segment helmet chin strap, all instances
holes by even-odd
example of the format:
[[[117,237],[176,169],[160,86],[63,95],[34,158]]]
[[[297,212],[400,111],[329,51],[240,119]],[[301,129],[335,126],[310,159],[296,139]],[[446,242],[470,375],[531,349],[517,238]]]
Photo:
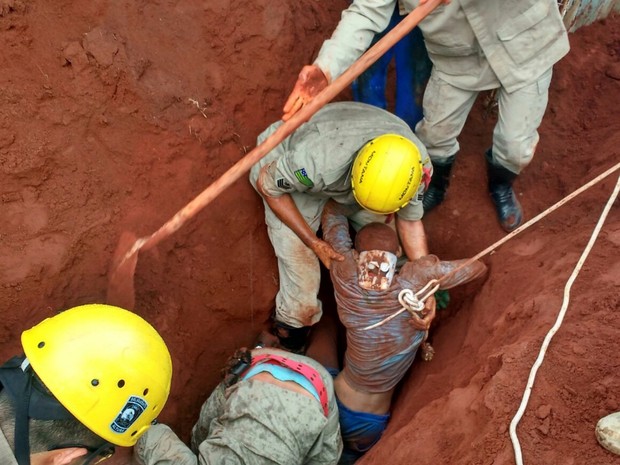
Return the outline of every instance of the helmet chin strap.
[[[73,418],[71,414],[52,396],[45,391],[45,387],[37,380],[27,358],[16,356],[0,367],[0,389],[4,389],[12,401],[15,412],[15,427],[14,431],[15,457],[19,465],[30,465],[30,451],[29,422],[31,418],[43,420],[59,420]]]
[[[19,396],[15,398],[15,431],[14,435],[15,451],[15,456],[19,465],[30,465],[29,423],[30,418],[29,413],[32,390],[32,376],[27,371],[29,367],[28,359],[24,359],[20,367],[26,378],[24,388]]]
[[[113,454],[115,449],[113,444],[106,442],[100,446],[100,447],[86,455],[84,461],[82,465],[96,464],[100,461],[105,459],[109,457]]]

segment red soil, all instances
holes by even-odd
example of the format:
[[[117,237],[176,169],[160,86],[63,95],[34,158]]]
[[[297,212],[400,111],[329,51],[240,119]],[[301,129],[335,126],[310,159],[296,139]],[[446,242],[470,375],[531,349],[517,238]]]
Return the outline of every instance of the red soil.
[[[20,351],[19,333],[57,310],[105,299],[110,262],[122,230],[148,236],[254,146],[256,136],[276,118],[301,66],[314,57],[323,39],[329,36],[347,2],[276,2],[263,0],[241,5],[222,0],[135,2],[0,0],[0,216],[3,225],[0,229],[0,355],[4,359]],[[431,335],[437,354],[431,363],[416,362],[400,391],[386,435],[360,463],[497,465],[514,463],[507,427],[518,408],[532,363],[562,304],[563,289],[618,178],[614,174],[482,259],[491,267],[487,280],[452,292],[452,305],[440,315]],[[170,345],[175,369],[172,393],[162,418],[186,440],[202,402],[220,378],[219,368],[234,348],[251,343],[266,323],[276,290],[277,268],[264,226],[261,201],[244,177],[178,232],[151,251],[140,253],[135,277],[138,312],[154,324]],[[598,446],[592,430],[599,416],[620,409],[620,363],[618,355],[620,320],[620,213],[617,201],[573,287],[565,320],[549,348],[518,431],[526,464],[610,464],[619,460]],[[616,16],[570,33],[572,51],[556,68],[537,155],[515,185],[529,219],[620,161],[620,19]],[[460,140],[462,147],[446,203],[424,219],[433,252],[446,259],[470,257],[503,237],[486,191],[483,152],[490,143],[493,121],[476,106]],[[122,451],[113,463],[126,463],[128,451]]]

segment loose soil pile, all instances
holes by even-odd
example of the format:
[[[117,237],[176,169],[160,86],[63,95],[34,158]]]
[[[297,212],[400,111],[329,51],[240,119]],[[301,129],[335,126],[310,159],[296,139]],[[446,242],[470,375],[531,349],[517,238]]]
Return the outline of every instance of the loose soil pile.
[[[0,0],[0,302],[0,355],[5,359],[20,351],[19,333],[44,318],[73,305],[104,301],[111,258],[122,230],[149,235],[254,146],[256,136],[276,119],[302,65],[313,59],[324,38],[329,36],[347,2],[277,2],[262,0],[242,5],[223,0],[135,1],[72,0],[40,1]],[[617,174],[601,182],[484,258],[490,269],[487,279],[452,292],[452,305],[440,315],[431,335],[437,353],[432,363],[416,362],[398,395],[392,420],[384,437],[360,463],[497,465],[514,463],[507,425],[517,411],[532,363],[562,304],[563,290],[613,188]],[[136,272],[137,312],[153,323],[170,345],[175,369],[172,393],[162,418],[186,440],[200,405],[220,378],[219,368],[234,348],[251,343],[266,323],[277,287],[277,268],[263,222],[262,203],[244,177],[156,250],[140,254]],[[597,445],[592,429],[600,416],[620,409],[620,361],[618,357],[620,318],[620,211],[616,202],[572,290],[566,318],[549,348],[518,431],[526,463],[607,465],[619,461]],[[571,33],[572,52],[555,68],[549,104],[536,157],[515,185],[529,219],[620,161],[620,18],[613,17]],[[446,203],[424,219],[433,252],[446,259],[470,257],[503,237],[487,194],[483,152],[490,143],[494,118],[485,116],[481,104],[474,109],[461,138],[461,149]],[[128,451],[122,451],[113,463],[127,463]]]

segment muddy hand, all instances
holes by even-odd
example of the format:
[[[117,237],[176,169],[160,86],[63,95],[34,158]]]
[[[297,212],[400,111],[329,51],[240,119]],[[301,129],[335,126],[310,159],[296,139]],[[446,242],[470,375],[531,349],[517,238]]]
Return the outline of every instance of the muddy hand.
[[[332,260],[343,261],[345,257],[338,253],[326,242],[322,240],[318,239],[312,246],[312,249],[317,256],[326,267],[328,269],[330,269]]]
[[[430,321],[427,320],[426,317],[421,317],[419,312],[410,312],[410,317],[409,322],[412,327],[419,331],[427,331],[430,325]]]
[[[427,306],[420,312],[411,312],[411,316],[410,323],[415,329],[422,331],[428,331],[435,317],[436,313],[436,308],[434,302],[430,305],[430,310],[429,308],[429,300],[433,298],[432,295],[426,302]]]
[[[328,78],[318,66],[312,65],[303,66],[293,90],[284,106],[282,119],[286,121],[289,119],[307,103],[322,91],[328,84]]]

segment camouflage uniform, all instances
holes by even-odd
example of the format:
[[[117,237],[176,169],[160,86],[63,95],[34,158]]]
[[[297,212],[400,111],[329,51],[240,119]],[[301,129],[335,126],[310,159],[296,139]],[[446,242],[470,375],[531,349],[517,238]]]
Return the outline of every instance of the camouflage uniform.
[[[283,355],[288,358],[311,366],[318,371],[328,392],[329,415],[326,419],[319,401],[293,391],[252,379],[242,380],[228,388],[222,384],[218,385],[202,407],[198,421],[192,431],[191,450],[165,425],[160,424],[152,427],[139,439],[134,452],[139,462],[146,465],[267,464],[291,465],[296,464],[336,464],[342,449],[338,419],[338,411],[334,395],[332,378],[320,364],[309,358],[274,349],[253,350],[253,354],[269,353]]]

